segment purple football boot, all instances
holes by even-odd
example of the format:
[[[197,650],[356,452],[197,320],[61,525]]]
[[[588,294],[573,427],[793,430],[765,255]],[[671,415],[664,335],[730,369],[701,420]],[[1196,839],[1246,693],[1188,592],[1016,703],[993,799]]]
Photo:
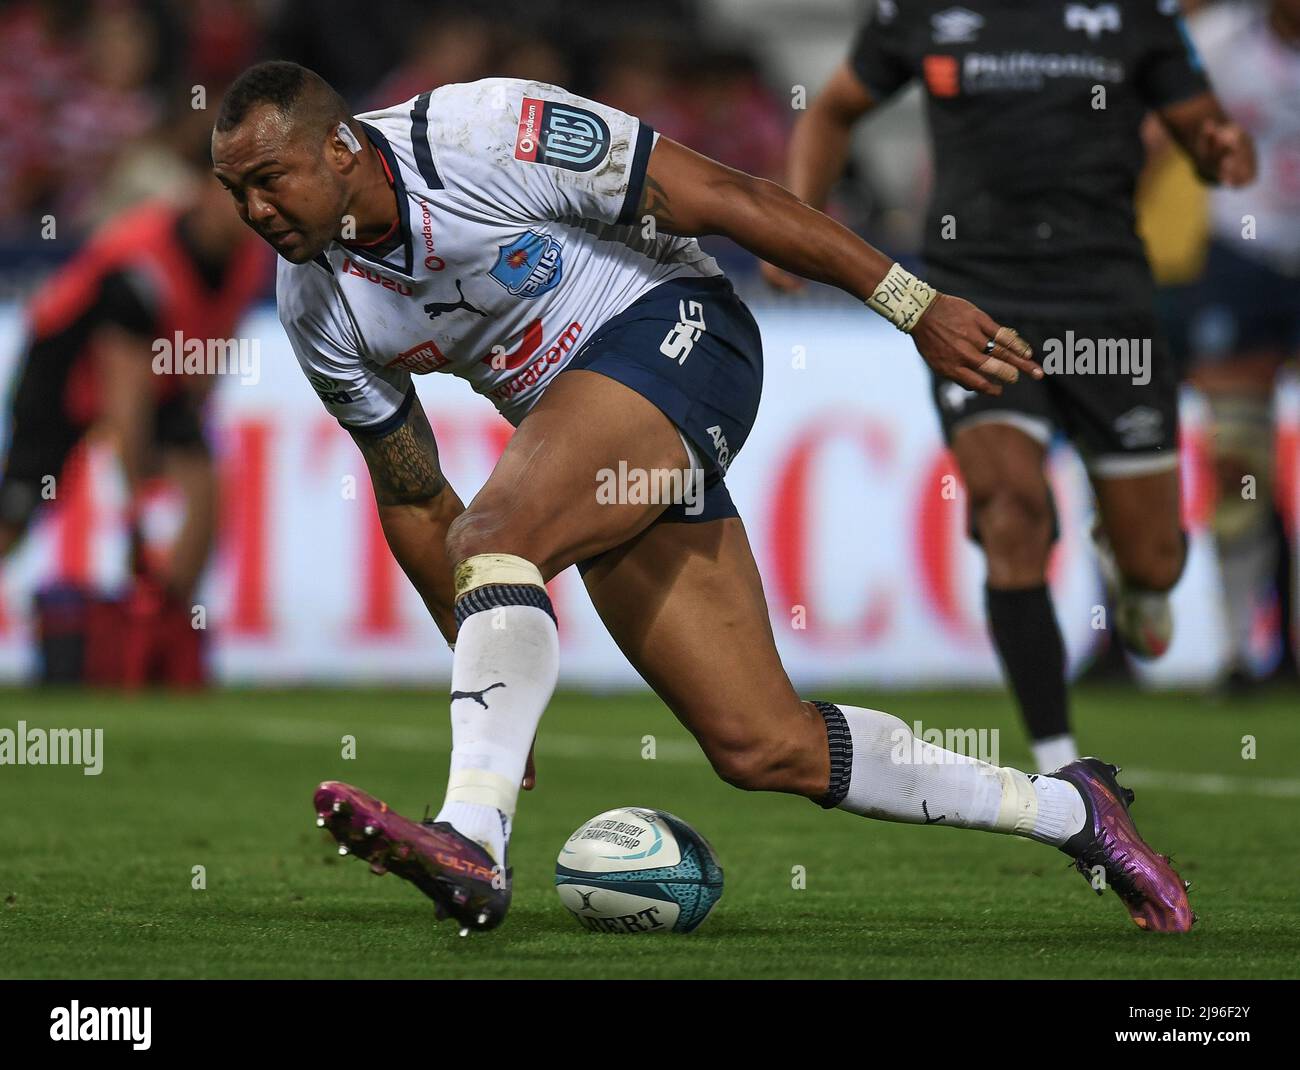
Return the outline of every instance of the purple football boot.
[[[487,850],[460,834],[448,822],[414,822],[396,813],[383,802],[343,782],[326,781],[317,788],[314,799],[318,827],[327,828],[340,843],[339,854],[352,854],[370,863],[371,871],[379,876],[389,871],[412,882],[434,901],[437,919],[452,917],[460,924],[462,936],[471,929],[483,931],[497,927],[506,915],[511,897],[512,871],[496,865]]]
[[[1170,857],[1158,854],[1143,841],[1128,811],[1135,794],[1117,782],[1119,769],[1090,756],[1070,763],[1047,775],[1072,783],[1081,794],[1087,811],[1084,827],[1059,849],[1075,859],[1074,866],[1102,896],[1104,887],[1097,887],[1093,875],[1101,870],[1106,882],[1124,902],[1135,924],[1144,930],[1158,932],[1188,932],[1197,919],[1188,902],[1189,882],[1184,882],[1172,867]]]

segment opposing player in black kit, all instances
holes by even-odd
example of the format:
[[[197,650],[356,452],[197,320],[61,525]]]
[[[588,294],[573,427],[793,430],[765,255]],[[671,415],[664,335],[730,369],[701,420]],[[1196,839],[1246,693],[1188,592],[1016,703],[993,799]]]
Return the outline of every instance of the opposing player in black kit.
[[[1156,658],[1170,645],[1172,626],[1167,597],[1185,567],[1186,539],[1180,527],[1176,374],[1152,314],[1153,282],[1134,224],[1133,193],[1143,159],[1138,126],[1153,109],[1208,182],[1243,185],[1255,175],[1250,138],[1225,116],[1204,75],[1174,0],[1126,0],[1096,5],[976,0],[967,3],[879,1],[844,62],[797,123],[790,146],[788,185],[801,198],[819,207],[844,166],[852,127],[860,117],[916,78],[923,83],[934,154],[934,187],[926,220],[923,252],[929,281],[1018,326],[1049,374],[1042,380],[1023,378],[994,398],[933,378],[934,401],[969,494],[971,531],[988,560],[986,603],[991,634],[1029,730],[1037,764],[1046,772],[1078,757],[1068,720],[1064,647],[1045,578],[1057,520],[1043,467],[1052,434],[1064,431],[1085,459],[1099,507],[1098,543],[1118,635],[1130,652]],[[796,288],[793,277],[764,264],[764,275],[781,289]]]

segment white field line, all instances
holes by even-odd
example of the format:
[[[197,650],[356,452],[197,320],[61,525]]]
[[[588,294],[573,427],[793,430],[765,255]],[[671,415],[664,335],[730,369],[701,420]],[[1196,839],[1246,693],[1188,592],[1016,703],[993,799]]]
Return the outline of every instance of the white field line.
[[[354,735],[359,749],[369,743],[393,749],[445,753],[450,747],[450,737],[443,731],[371,723],[361,716],[352,725],[341,721],[315,723],[296,718],[227,716],[224,720],[206,718],[201,721],[187,721],[184,715],[131,715],[109,728],[106,734],[110,742],[115,731],[127,729],[133,738],[154,736],[175,739],[202,737],[206,739],[239,738],[291,745],[338,747],[344,734]],[[619,759],[642,760],[642,734],[629,733],[625,740],[547,732],[543,729],[537,745],[538,757]],[[670,739],[655,741],[655,759],[672,763],[703,762],[705,757],[695,743],[684,740]]]
[[[1251,778],[1216,774],[1180,773],[1124,767],[1119,779],[1124,785],[1202,795],[1221,795],[1244,794],[1278,798],[1300,798],[1300,779],[1289,778]]]
[[[184,715],[133,715],[105,733],[110,747],[115,728],[126,727],[133,736],[243,738],[288,745],[337,747],[343,734],[354,734],[359,748],[371,743],[390,748],[434,754],[447,752],[449,741],[443,733],[400,726],[368,724],[361,716],[355,726],[339,722],[316,724],[295,718],[229,716],[227,720],[188,721]],[[1217,796],[1239,794],[1272,798],[1300,798],[1300,778],[1262,778],[1216,774],[1178,772],[1124,766],[1120,779],[1125,786],[1186,794]],[[549,732],[543,727],[537,743],[537,757],[642,761],[641,734],[629,733],[625,740]],[[687,740],[656,740],[655,760],[673,764],[704,763],[704,756],[696,744]]]
[[[592,737],[570,734],[548,733],[543,729],[538,738],[537,753],[539,757],[643,760],[641,736],[631,734],[622,742],[604,737]],[[314,727],[292,719],[260,719],[246,723],[245,735],[252,738],[287,744],[336,745],[345,730],[336,725],[334,731],[321,727]],[[451,740],[441,733],[393,726],[364,726],[351,730],[359,748],[369,742],[396,749],[435,752],[447,752]],[[703,762],[704,756],[696,744],[681,740],[655,740],[655,759],[672,763]]]

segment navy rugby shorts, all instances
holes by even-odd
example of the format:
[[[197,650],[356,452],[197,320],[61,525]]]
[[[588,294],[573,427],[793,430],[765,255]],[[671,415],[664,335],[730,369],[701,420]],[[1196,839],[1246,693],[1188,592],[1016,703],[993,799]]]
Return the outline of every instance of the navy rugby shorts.
[[[754,318],[724,276],[673,279],[658,286],[599,327],[564,369],[592,370],[624,384],[658,407],[692,445],[704,472],[702,507],[690,512],[681,505],[670,505],[658,522],[705,522],[739,515],[725,485],[725,472],[746,441],[756,417],[762,386],[762,349],[760,333]]]

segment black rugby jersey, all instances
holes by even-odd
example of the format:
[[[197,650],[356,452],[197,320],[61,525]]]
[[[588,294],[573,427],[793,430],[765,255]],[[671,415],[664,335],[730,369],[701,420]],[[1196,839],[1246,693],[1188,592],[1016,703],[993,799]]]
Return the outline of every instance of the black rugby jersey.
[[[934,187],[927,214],[923,250],[929,283],[997,312],[1031,308],[1039,315],[1075,314],[1091,310],[1150,309],[1153,283],[1134,221],[1134,189],[1144,159],[1138,131],[1144,113],[1205,92],[1209,87],[1174,0],[1112,0],[1100,4],[1067,0],[970,0],[958,6],[943,0],[879,0],[853,46],[850,65],[878,103],[917,77],[923,83],[934,154]]]

